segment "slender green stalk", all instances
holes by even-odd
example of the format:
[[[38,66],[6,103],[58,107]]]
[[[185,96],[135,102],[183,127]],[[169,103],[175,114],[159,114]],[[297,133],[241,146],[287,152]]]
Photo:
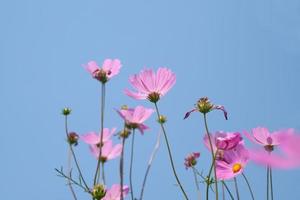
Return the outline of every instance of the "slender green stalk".
[[[105,164],[106,163],[102,162],[102,178],[104,186],[106,183],[105,176],[105,172],[104,168]]]
[[[68,158],[68,168],[67,166],[68,170],[67,168],[68,172],[70,178],[71,176],[71,164],[72,154],[70,149],[69,147]],[[69,179],[67,179],[69,188],[70,188],[71,193],[74,199],[75,200],[77,200],[77,197],[74,190],[72,186],[71,180]]]
[[[148,164],[144,178],[141,191],[139,200],[142,200],[143,198],[144,191],[146,183],[147,178],[150,171],[150,169],[152,165],[152,163],[156,154],[158,150],[160,145],[161,131],[159,131],[157,138],[157,139],[156,143],[149,160],[148,163]]]
[[[269,200],[269,166],[267,166],[267,200]]]
[[[105,98],[105,83],[102,83],[101,88],[101,114],[100,127],[101,125],[100,132],[100,142],[99,146],[100,150],[99,151],[99,155],[96,168],[94,177],[94,181],[93,182],[95,186],[98,182],[99,184],[99,177],[98,172],[100,175],[100,166],[102,153],[103,139],[104,120],[104,116]],[[102,179],[103,181],[103,176]]]
[[[226,184],[225,181],[222,181],[222,185],[226,187],[225,188],[229,194],[232,200],[234,200],[234,198],[230,190]]]
[[[225,187],[223,183],[222,186],[222,199],[225,200]]]
[[[201,195],[200,191],[199,182],[198,180],[196,171],[194,167],[192,169],[193,171],[194,179],[197,191],[198,197],[199,200],[201,200]]]
[[[75,164],[79,174],[79,176],[83,182],[86,189],[87,190],[89,191],[89,188],[83,176],[78,162],[72,146],[69,142],[69,148],[72,154]],[[68,139],[68,119],[66,115],[65,117],[65,131],[67,139]]]
[[[243,176],[245,181],[246,181],[248,188],[251,194],[252,200],[256,199],[254,197],[254,195],[252,189],[248,180],[244,173],[242,173],[242,177]]]
[[[124,170],[124,155],[125,139],[126,139],[123,135],[122,140],[122,148],[120,160],[120,187],[121,185],[120,190],[121,190],[120,193],[120,200],[123,200],[123,182],[124,178],[123,180]],[[124,125],[124,129],[125,131],[125,127]]]
[[[216,196],[216,200],[218,200],[218,187],[216,171],[215,162],[215,158],[214,151],[211,139],[211,137],[208,127],[207,121],[206,114],[203,114],[204,118],[204,122],[206,131],[208,137],[209,143],[211,149],[212,159],[212,165],[214,169],[215,186]],[[207,191],[206,198],[208,200],[208,189],[205,191]],[[208,178],[208,181],[210,181],[210,175]]]
[[[133,164],[134,150],[134,143],[135,129],[133,129],[132,134],[131,150],[130,166],[129,177],[130,183],[131,199],[134,200],[133,182],[132,179],[132,168]]]
[[[236,177],[234,177],[234,181],[236,193],[237,199],[240,200],[239,192],[238,187],[237,181]]]
[[[177,183],[179,186],[186,200],[188,200],[188,198],[186,192],[185,192],[181,183],[177,175],[174,164],[172,155],[170,146],[168,140],[165,128],[163,124],[164,123],[160,123],[164,136],[167,147],[169,157],[173,173],[177,182]],[[154,103],[156,110],[156,112],[159,120],[160,115],[159,110],[157,104],[158,103]]]
[[[271,200],[273,200],[273,189],[272,176],[272,169],[273,168],[269,167],[269,171],[270,181],[270,188],[271,196]]]

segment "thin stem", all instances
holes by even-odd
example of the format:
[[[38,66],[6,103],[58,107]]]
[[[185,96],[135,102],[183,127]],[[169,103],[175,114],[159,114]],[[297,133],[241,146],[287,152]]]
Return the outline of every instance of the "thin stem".
[[[222,199],[225,200],[225,187],[223,183],[222,186]]]
[[[267,166],[267,200],[269,200],[269,166]]]
[[[272,177],[272,169],[273,168],[269,167],[269,171],[270,181],[270,187],[271,191],[270,189],[271,193],[271,200],[273,200],[273,190]]]
[[[194,179],[197,191],[198,197],[199,200],[201,199],[200,187],[199,186],[197,175],[195,168],[193,166],[192,170],[193,170]]]
[[[245,174],[243,172],[242,175],[243,176],[245,181],[246,181],[248,188],[251,194],[252,200],[256,199],[254,197],[254,195],[252,189],[248,180]]]
[[[150,169],[152,165],[152,163],[156,154],[158,150],[160,145],[161,131],[159,131],[157,138],[157,139],[156,143],[149,160],[148,163],[148,164],[144,178],[141,191],[140,195],[140,199],[138,200],[142,200],[143,198],[144,191],[146,183],[147,178],[150,171]]]
[[[86,189],[89,190],[89,188],[83,176],[78,162],[72,146],[69,142],[69,147],[71,151],[75,164],[79,174],[79,176],[82,180]],[[68,119],[66,115],[65,117],[65,129],[67,140],[68,138]]]
[[[234,199],[233,195],[225,182],[226,181],[222,181],[222,185],[226,187],[225,188],[230,196],[232,200],[234,200]]]
[[[99,155],[95,172],[94,179],[94,184],[95,186],[98,182],[99,184],[99,178],[98,173],[100,173],[100,166],[102,153],[103,139],[104,120],[104,116],[105,98],[105,85],[106,84],[102,83],[101,88],[101,114],[100,127],[101,125],[100,132],[100,142],[99,146],[100,150],[99,151]],[[102,179],[103,181],[103,176]]]
[[[212,165],[214,169],[215,186],[216,196],[216,200],[218,200],[218,187],[216,171],[215,162],[215,158],[214,151],[211,139],[211,137],[208,127],[207,121],[206,114],[203,114],[204,118],[204,122],[206,131],[208,138],[211,151],[212,159]],[[208,200],[208,188],[206,190],[207,194],[206,195],[206,199]],[[210,181],[210,174],[208,177],[208,181]],[[209,184],[207,184],[207,188],[208,186],[209,188]]]
[[[105,163],[103,161],[102,163],[102,178],[104,186],[106,183],[105,176],[105,172],[104,167]]]
[[[125,139],[126,139],[123,135],[122,140],[122,147],[120,161],[120,187],[121,185],[120,190],[121,190],[120,193],[120,200],[123,200],[123,183],[124,167],[124,155]],[[125,131],[125,127],[124,125],[124,129]]]
[[[134,150],[134,143],[135,129],[133,129],[132,134],[131,150],[130,166],[130,170],[129,175],[130,183],[131,199],[134,200],[133,184],[132,179],[132,168],[133,164]]]
[[[235,176],[234,178],[234,182],[235,186],[236,194],[238,200],[240,199],[238,187],[237,180]]]
[[[186,193],[183,188],[183,187],[177,175],[174,164],[173,160],[170,146],[168,140],[167,136],[163,123],[160,123],[164,136],[167,147],[169,157],[172,169],[174,175],[178,185],[179,185],[182,192],[186,200],[188,200],[187,194]],[[160,117],[159,109],[158,108],[157,103],[154,103],[155,105],[156,110],[158,118]]]
[[[69,176],[70,178],[71,176],[71,164],[72,154],[70,149],[69,147],[68,158],[68,164],[67,168]],[[70,190],[74,199],[75,200],[77,200],[77,197],[71,183],[71,180],[69,179],[67,179]]]

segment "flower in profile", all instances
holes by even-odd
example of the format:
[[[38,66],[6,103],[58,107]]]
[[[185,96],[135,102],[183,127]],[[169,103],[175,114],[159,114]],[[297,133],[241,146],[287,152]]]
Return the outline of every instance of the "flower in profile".
[[[184,160],[185,160],[184,164],[186,168],[187,169],[193,167],[197,164],[197,160],[200,156],[200,152],[195,152],[188,154]]]
[[[138,128],[142,134],[145,132],[143,131],[149,128],[144,123],[151,115],[154,111],[153,109],[149,109],[142,106],[138,106],[134,108],[126,108],[124,107],[119,110],[117,110],[118,114],[124,119],[127,126],[132,129]]]
[[[216,105],[212,104],[208,98],[209,97],[202,97],[204,98],[200,98],[195,105],[195,108],[191,110],[186,113],[184,119],[188,118],[192,112],[198,111],[199,112],[205,114],[214,110],[219,110],[223,111],[225,119],[227,120],[228,119],[228,115],[226,110],[225,110],[224,106],[220,105]]]
[[[259,127],[252,129],[252,135],[246,131],[244,131],[244,135],[251,141],[257,144],[264,146],[265,150],[269,152],[273,151],[274,149],[274,147],[278,146],[281,142],[282,141],[290,135],[293,134],[294,130],[293,129],[289,129],[282,131],[276,131],[272,133],[270,133],[268,129],[264,127]]]
[[[232,178],[242,173],[249,159],[249,155],[248,151],[244,146],[243,144],[239,144],[239,145],[234,148],[234,149],[226,151],[224,151],[223,158],[222,160],[216,160],[216,167],[217,179],[222,180],[227,180]]]
[[[106,161],[114,159],[120,155],[122,150],[122,145],[120,144],[113,145],[113,142],[110,140],[108,140],[102,147],[101,154],[101,158],[100,158],[102,162],[106,162]],[[95,158],[98,159],[99,157],[100,150],[100,146],[98,145],[90,145],[90,149]]]
[[[121,63],[119,59],[105,59],[103,63],[102,67],[99,67],[97,63],[94,61],[89,61],[87,65],[83,65],[86,69],[93,77],[94,78],[103,83],[105,83],[114,76],[118,74],[120,70],[121,66]]]
[[[147,99],[152,102],[155,103],[163,96],[172,88],[176,81],[176,77],[175,75],[170,69],[162,67],[158,69],[156,73],[151,69],[146,69],[142,70],[139,74],[132,75],[129,79],[129,81],[134,88],[135,88],[137,92],[133,92],[129,90],[125,89],[125,94],[135,99]]]
[[[71,133],[68,133],[68,136],[67,140],[70,145],[78,146],[76,145],[78,145],[78,141],[79,137],[77,133],[73,132],[69,132]]]
[[[111,186],[111,188],[106,191],[106,195],[104,196],[102,200],[120,200],[121,194],[121,186],[119,184],[115,184]],[[123,186],[123,198],[125,198],[129,191],[129,187],[127,186]]]
[[[86,143],[92,145],[99,145],[100,143],[101,138],[100,134],[96,134],[95,132],[90,132],[86,134],[80,136],[80,140],[81,139]],[[112,128],[110,131],[108,128],[104,128],[103,131],[103,135],[102,142],[103,144],[108,141],[109,141],[111,137],[114,133],[116,129],[117,128]]]

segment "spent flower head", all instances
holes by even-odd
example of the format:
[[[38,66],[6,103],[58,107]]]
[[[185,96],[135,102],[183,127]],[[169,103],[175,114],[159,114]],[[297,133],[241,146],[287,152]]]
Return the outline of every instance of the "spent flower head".
[[[74,145],[77,146],[78,144],[79,135],[78,134],[74,132],[70,132],[69,134],[68,132],[68,136],[67,140],[70,145]]]
[[[186,168],[187,169],[193,167],[197,164],[197,160],[200,156],[200,152],[195,152],[188,154],[184,160],[185,160],[184,164]]]

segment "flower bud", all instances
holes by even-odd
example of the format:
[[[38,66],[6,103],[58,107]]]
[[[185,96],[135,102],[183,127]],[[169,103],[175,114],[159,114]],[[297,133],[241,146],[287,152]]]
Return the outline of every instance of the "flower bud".
[[[130,130],[126,128],[120,132],[119,135],[121,138],[127,138],[130,134]]]
[[[78,145],[78,141],[79,137],[78,134],[74,133],[76,132],[71,132],[68,134],[68,138],[67,139],[69,144],[72,145],[78,146],[76,145]]]
[[[204,98],[200,98],[197,103],[197,107],[199,111],[200,112],[204,114],[205,114],[211,111],[213,107],[213,104],[209,101],[208,97],[202,97]]]
[[[100,200],[105,196],[106,192],[105,186],[101,184],[96,184],[98,185],[95,185],[92,191],[92,193],[93,199]]]
[[[167,120],[168,119],[164,116],[162,115],[161,114],[157,120],[160,124],[164,124]]]
[[[72,113],[70,112],[73,111],[69,108],[67,107],[62,109],[62,114],[66,116]]]

